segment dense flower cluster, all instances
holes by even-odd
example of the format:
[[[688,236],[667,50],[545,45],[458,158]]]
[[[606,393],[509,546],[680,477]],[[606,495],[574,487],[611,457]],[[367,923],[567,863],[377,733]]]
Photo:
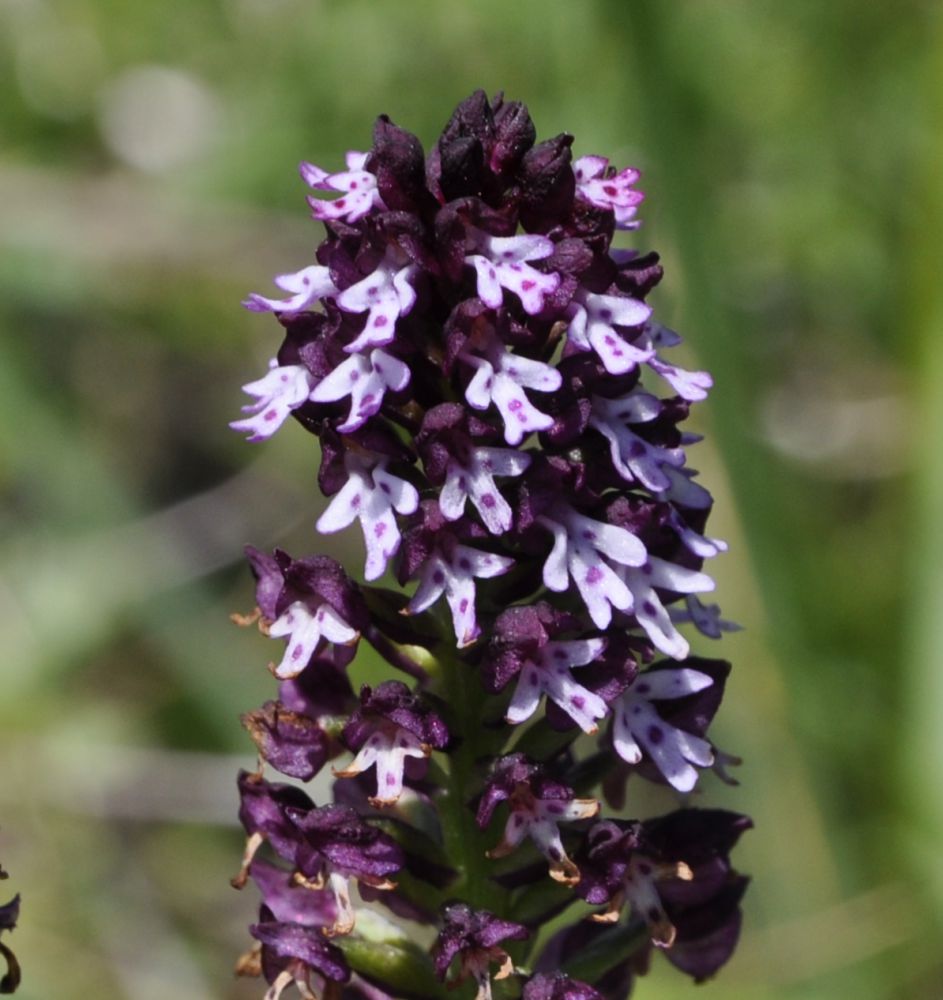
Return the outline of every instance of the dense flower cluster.
[[[730,669],[726,662],[690,656],[685,622],[712,639],[733,627],[699,597],[715,587],[703,564],[726,548],[704,532],[712,500],[688,463],[687,448],[700,440],[679,426],[712,385],[707,373],[680,368],[662,356],[681,339],[656,321],[645,299],[663,274],[656,254],[612,248],[614,233],[637,228],[638,173],[597,156],[572,157],[568,134],[539,143],[526,107],[478,92],[459,105],[427,156],[414,135],[379,117],[368,152],[351,152],[339,173],[302,163],[312,215],[327,230],[312,263],[274,280],[283,296],[250,295],[246,308],[276,314],[285,336],[265,375],[243,387],[253,400],[233,427],[255,441],[267,440],[292,415],[320,444],[319,486],[327,500],[315,528],[325,534],[358,525],[365,557],[359,584],[333,559],[247,550],[257,583],[254,622],[279,645],[270,669],[279,683],[277,698],[243,717],[259,753],[259,769],[239,779],[247,848],[237,886],[253,880],[263,900],[240,971],[264,975],[270,1000],[294,983],[304,997],[353,991],[371,997],[441,995],[440,981],[472,980],[485,1000],[498,979],[503,994],[533,1000],[586,1000],[624,996],[654,947],[698,981],[715,973],[735,948],[746,879],[730,867],[729,852],[750,821],[726,811],[684,808],[657,819],[621,819],[627,779],[632,775],[690,794],[704,772],[732,762],[707,735]],[[601,908],[534,952],[535,928],[579,899]],[[438,934],[429,955],[357,899],[383,903],[402,920],[434,924]],[[336,759],[333,803],[316,804],[302,786]],[[354,687],[350,676],[374,677],[382,661],[402,676]]]

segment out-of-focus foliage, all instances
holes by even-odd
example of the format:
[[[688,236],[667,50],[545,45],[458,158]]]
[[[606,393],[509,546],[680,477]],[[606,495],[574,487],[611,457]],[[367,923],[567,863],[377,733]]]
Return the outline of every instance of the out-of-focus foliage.
[[[254,449],[225,428],[241,404],[239,385],[260,374],[278,335],[270,320],[240,311],[239,298],[308,261],[317,239],[293,165],[303,158],[336,168],[345,149],[366,147],[373,117],[382,111],[428,140],[449,108],[478,85],[528,102],[541,134],[575,132],[581,148],[644,169],[643,228],[632,241],[662,251],[669,272],[655,304],[716,377],[703,479],[718,495],[717,530],[734,544],[718,573],[724,610],[750,627],[721,644],[735,665],[720,742],[746,758],[739,790],[708,782],[704,801],[752,813],[758,822],[738,861],[755,876],[741,951],[718,981],[698,989],[704,998],[937,998],[943,978],[943,742],[943,282],[943,13],[937,3],[623,2],[284,0],[69,0],[0,0],[0,600],[2,659],[0,818],[3,856],[24,904],[13,942],[24,969],[23,997],[253,998],[261,989],[230,974],[255,902],[227,887],[239,855],[233,772],[253,758],[236,716],[268,695],[268,642],[228,624],[228,611],[249,609],[252,588],[237,558],[244,541],[347,556],[347,539],[314,537],[315,473],[297,427]],[[692,989],[655,969],[638,996],[687,997]]]

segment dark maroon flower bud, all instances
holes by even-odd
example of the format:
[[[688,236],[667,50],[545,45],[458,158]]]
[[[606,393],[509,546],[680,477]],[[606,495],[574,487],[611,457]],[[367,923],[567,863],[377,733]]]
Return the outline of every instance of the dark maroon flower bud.
[[[521,168],[522,197],[521,202],[521,221],[526,229],[533,232],[546,232],[567,215],[571,207],[575,191],[575,179],[571,165],[572,155],[570,150],[573,140],[573,136],[562,134],[531,148],[524,157]]]
[[[525,984],[522,995],[524,1000],[603,1000],[603,996],[587,983],[572,979],[561,972],[556,972],[551,974],[540,973],[534,976]]]
[[[533,145],[536,139],[536,129],[526,106],[520,102],[504,102],[502,98],[494,104],[494,143],[490,154],[489,165],[492,171],[498,174],[508,172],[516,168],[525,154]]]
[[[328,805],[316,808],[288,810],[288,816],[300,834],[294,861],[298,871],[308,884],[318,887],[328,884],[334,893],[338,911],[337,923],[325,934],[347,934],[354,927],[354,915],[349,893],[349,878],[355,878],[377,889],[391,889],[395,886],[387,877],[402,868],[403,860],[401,850],[392,839],[364,821],[354,809],[338,805]]]
[[[487,911],[475,910],[463,902],[446,905],[443,911],[443,925],[432,951],[433,963],[437,977],[444,980],[451,964],[457,958],[459,962],[456,974],[450,985],[456,985],[469,977],[473,977],[478,985],[476,1000],[491,1000],[491,965],[499,965],[494,979],[503,979],[512,973],[513,967],[509,954],[498,944],[505,940],[523,940],[529,936],[529,931],[523,925],[502,919]]]
[[[320,771],[330,754],[330,742],[328,736],[315,721],[308,717],[291,711],[277,701],[268,701],[259,709],[245,714],[240,718],[258,749],[260,758],[283,774],[307,781]]]
[[[302,810],[310,809],[313,805],[309,797],[297,786],[268,782],[259,775],[241,771],[238,777],[240,800],[239,818],[248,836],[242,867],[239,875],[233,880],[233,884],[240,888],[245,884],[251,863],[256,852],[263,842],[268,841],[277,854],[294,864],[300,837],[294,823],[289,817],[288,809]]]
[[[368,170],[376,175],[377,188],[384,203],[390,210],[420,211],[425,208],[430,197],[425,185],[425,158],[421,143],[413,134],[393,124],[386,115],[378,117],[373,134],[373,148],[366,164]]]
[[[271,988],[266,994],[267,1000],[276,1000],[287,986],[295,983],[304,995],[313,996],[311,981],[312,973],[333,982],[348,982],[351,974],[343,953],[326,939],[319,928],[306,926],[290,921],[275,921],[270,910],[263,905],[259,922],[250,926],[249,932],[261,945],[260,963],[262,972]]]

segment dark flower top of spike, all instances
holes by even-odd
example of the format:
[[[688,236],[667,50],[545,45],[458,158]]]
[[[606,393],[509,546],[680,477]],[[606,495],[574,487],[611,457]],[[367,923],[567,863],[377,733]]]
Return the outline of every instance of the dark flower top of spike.
[[[348,153],[343,170],[301,164],[312,218],[324,228],[323,240],[301,270],[274,278],[281,296],[249,295],[248,309],[276,314],[282,339],[265,374],[243,387],[253,400],[233,426],[254,441],[268,440],[291,417],[319,443],[318,483],[325,498],[312,522],[321,535],[358,527],[365,555],[360,567],[343,567],[331,558],[246,549],[256,581],[256,613],[234,618],[285,644],[270,668],[281,682],[277,699],[243,717],[265,766],[327,793],[333,769],[335,802],[318,805],[300,788],[246,773],[239,781],[248,846],[238,884],[254,879],[263,895],[262,916],[251,932],[261,944],[240,967],[266,976],[270,999],[294,983],[302,994],[338,991],[347,974],[392,997],[432,996],[450,967],[490,998],[493,978],[519,977],[525,1000],[591,1000],[625,993],[655,947],[696,980],[711,975],[729,958],[739,932],[744,878],[732,869],[728,854],[749,820],[728,812],[682,809],[659,819],[599,819],[600,801],[632,801],[631,775],[685,794],[737,759],[717,748],[708,735],[731,669],[725,661],[690,656],[690,627],[713,640],[735,627],[699,597],[715,588],[705,564],[727,548],[705,532],[713,500],[687,459],[699,437],[681,426],[713,385],[707,372],[683,370],[664,356],[681,338],[655,320],[648,298],[663,276],[657,253],[614,244],[639,227],[639,171],[580,153],[568,133],[540,141],[526,106],[477,92],[459,105],[431,147],[381,115],[368,151]],[[436,944],[427,956],[372,917],[359,923],[350,882],[401,918],[439,922]],[[594,945],[574,980],[559,969],[625,911],[638,949],[614,964]],[[535,956],[532,929],[580,897],[599,907],[594,924],[574,925]],[[288,868],[272,868],[257,852],[270,851]],[[377,675],[379,662],[400,673],[396,681]]]

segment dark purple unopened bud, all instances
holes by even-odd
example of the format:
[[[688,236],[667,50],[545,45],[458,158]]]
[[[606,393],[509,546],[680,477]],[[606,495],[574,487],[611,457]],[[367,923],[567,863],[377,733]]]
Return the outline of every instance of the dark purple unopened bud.
[[[536,129],[526,106],[520,102],[502,102],[494,108],[494,126],[495,140],[491,152],[489,165],[494,172],[499,174],[514,169],[528,150],[532,147],[536,139]]]
[[[249,928],[250,932],[261,944],[261,969],[271,988],[266,994],[267,1000],[276,1000],[287,986],[295,983],[304,995],[312,995],[310,977],[312,973],[334,982],[348,982],[351,972],[342,952],[325,938],[320,929],[273,919],[272,912],[263,906],[260,915],[260,921]]]
[[[388,208],[395,211],[418,211],[424,208],[430,198],[425,186],[425,160],[422,146],[416,136],[394,125],[386,115],[379,117],[374,127],[373,148],[367,162],[368,169],[376,175],[379,193]]]
[[[446,905],[443,911],[443,924],[432,951],[434,969],[439,979],[444,980],[453,960],[459,958],[457,974],[449,985],[456,985],[470,976],[479,984],[476,1000],[491,1000],[491,965],[495,964],[499,967],[494,979],[506,978],[513,970],[510,955],[498,945],[505,940],[523,940],[529,936],[529,931],[523,925],[501,919],[487,911],[473,909],[464,902]]]
[[[241,720],[257,747],[261,758],[281,773],[303,780],[310,780],[323,766],[330,754],[330,742],[327,735],[316,722],[306,716],[290,711],[277,701],[268,701],[261,708],[243,715]]]
[[[603,1000],[603,996],[591,986],[581,981],[572,979],[561,972],[550,974],[538,974],[534,976],[525,984],[522,995],[524,1000]]]
[[[337,716],[349,714],[357,701],[345,670],[350,647],[335,648],[333,658],[315,657],[301,674],[280,684],[278,690],[279,700],[288,710],[302,714],[314,720],[324,716]],[[339,658],[343,662],[338,662],[338,654],[345,654]]]
[[[239,818],[248,836],[241,872],[233,881],[234,885],[240,888],[245,884],[250,865],[256,852],[264,841],[268,841],[279,855],[294,864],[300,840],[300,836],[294,822],[289,818],[288,809],[303,810],[312,808],[313,804],[307,795],[296,786],[265,781],[260,775],[241,771],[238,777],[240,800]]]
[[[521,170],[522,191],[521,220],[526,229],[533,232],[547,232],[570,212],[575,192],[575,179],[571,165],[572,155],[570,150],[573,140],[573,136],[562,134],[553,139],[540,143],[529,150],[523,159]]]
[[[449,741],[448,730],[440,717],[401,681],[385,681],[373,689],[365,685],[361,690],[361,706],[352,716],[343,732],[344,743],[357,755],[345,769],[334,772],[339,777],[353,777],[376,766],[377,793],[369,802],[379,807],[395,804],[402,793],[406,758],[427,759],[433,749],[443,750]]]
[[[338,911],[337,923],[326,934],[347,934],[354,926],[354,915],[349,893],[349,881],[352,877],[377,889],[391,889],[396,886],[387,878],[402,868],[403,858],[400,848],[390,837],[371,826],[353,808],[337,805],[328,805],[303,811],[299,809],[289,810],[289,816],[299,832],[300,841],[294,860],[297,869],[307,883],[320,888],[327,882],[334,894]]]
[[[673,947],[665,955],[673,965],[694,978],[696,982],[701,982],[715,974],[730,958],[738,942],[742,920],[741,900],[750,880],[746,876],[731,874],[712,895],[697,903],[676,900],[673,888],[666,885],[662,893],[667,913],[677,932]]]

